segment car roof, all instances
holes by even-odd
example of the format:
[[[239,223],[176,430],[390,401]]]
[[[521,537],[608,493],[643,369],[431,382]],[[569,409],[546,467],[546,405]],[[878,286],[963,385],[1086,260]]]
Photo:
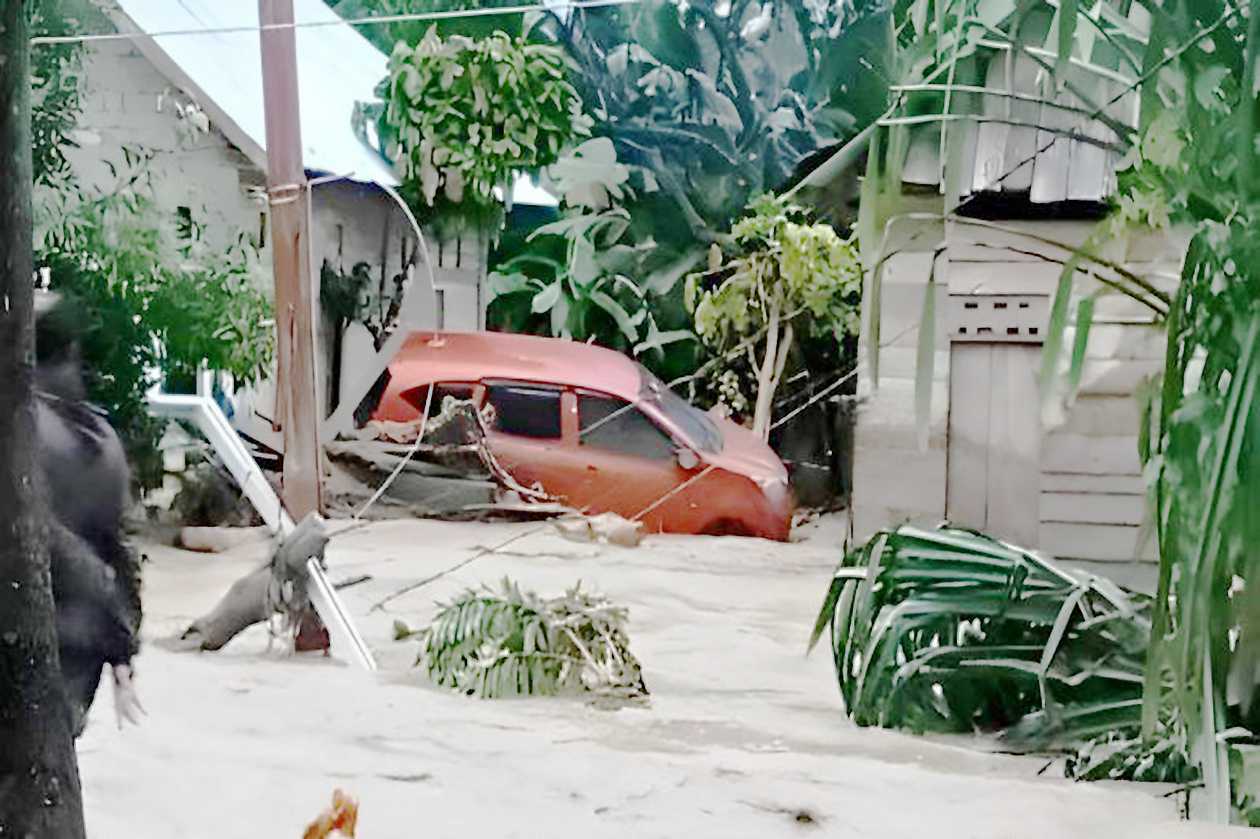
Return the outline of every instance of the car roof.
[[[391,374],[421,383],[447,381],[475,381],[505,379],[593,389],[631,401],[637,400],[642,386],[641,374],[636,364],[622,353],[593,345],[563,339],[493,332],[416,332],[411,334],[390,364]]]

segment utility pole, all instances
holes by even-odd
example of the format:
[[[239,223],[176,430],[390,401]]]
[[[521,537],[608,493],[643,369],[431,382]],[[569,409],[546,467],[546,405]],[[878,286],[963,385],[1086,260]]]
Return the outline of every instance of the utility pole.
[[[35,345],[33,322],[32,143],[30,125],[30,67],[26,3],[21,0],[0,0],[0,189],[0,535],[0,708],[0,836],[38,836],[56,839],[83,839],[84,828],[80,787],[72,730],[61,679],[42,490],[38,469],[33,394]]]
[[[272,239],[278,359],[277,418],[282,425],[284,445],[283,501],[294,522],[322,509],[322,475],[318,428],[322,413],[317,403],[315,364],[315,299],[310,247],[310,191],[303,166],[293,0],[259,0],[260,33],[268,170],[268,190]]]

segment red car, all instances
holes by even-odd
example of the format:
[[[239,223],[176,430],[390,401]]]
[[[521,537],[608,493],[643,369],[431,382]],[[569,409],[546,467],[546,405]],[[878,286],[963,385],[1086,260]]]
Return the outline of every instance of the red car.
[[[538,484],[570,506],[590,514],[608,512],[643,521],[650,532],[741,535],[787,540],[792,510],[786,467],[766,443],[736,423],[704,414],[674,393],[650,372],[619,352],[566,340],[499,333],[438,333],[413,333],[390,365],[390,379],[372,418],[398,422],[415,421],[425,404],[429,388],[435,386],[430,411],[436,414],[446,394],[495,408],[489,444],[497,460],[522,484]]]

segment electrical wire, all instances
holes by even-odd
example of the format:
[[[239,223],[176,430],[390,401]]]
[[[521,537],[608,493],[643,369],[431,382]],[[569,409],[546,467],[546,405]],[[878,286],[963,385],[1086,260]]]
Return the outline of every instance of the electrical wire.
[[[640,4],[644,0],[554,0],[556,1],[511,6],[465,9],[331,20],[309,21],[251,26],[247,25],[167,30],[148,32],[123,32],[74,35],[43,35],[32,37],[29,42],[33,46],[87,43],[183,36],[258,33],[275,30],[327,28],[337,26],[355,27],[407,22],[420,22],[465,19],[487,16],[520,14],[551,11],[578,10]]]

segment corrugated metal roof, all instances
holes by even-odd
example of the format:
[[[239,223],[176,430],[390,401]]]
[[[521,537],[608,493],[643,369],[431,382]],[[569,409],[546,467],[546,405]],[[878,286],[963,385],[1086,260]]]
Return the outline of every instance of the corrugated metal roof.
[[[372,100],[374,89],[387,72],[387,57],[349,25],[297,28],[296,37],[304,162],[305,168],[395,187],[399,180],[388,164],[356,135],[350,122],[356,102]],[[259,36],[256,32],[173,35],[137,40],[138,48],[164,73],[198,101],[219,128],[260,168],[266,170],[264,109]],[[257,0],[116,0],[115,21],[123,31],[157,32],[259,26]],[[337,15],[321,0],[294,0],[296,22],[337,21]],[[514,202],[527,204],[556,204],[553,197],[521,178],[514,187]]]

